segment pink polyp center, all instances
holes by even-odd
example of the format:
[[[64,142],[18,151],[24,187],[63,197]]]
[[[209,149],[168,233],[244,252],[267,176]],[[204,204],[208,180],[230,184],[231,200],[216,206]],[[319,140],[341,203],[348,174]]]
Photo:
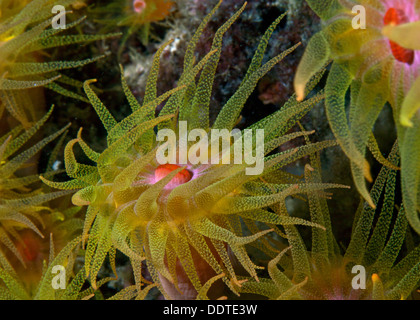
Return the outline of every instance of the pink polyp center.
[[[171,187],[172,188],[180,185],[189,181],[192,177],[192,173],[188,170],[187,169],[183,169],[175,175],[167,185],[167,187]],[[181,167],[180,166],[173,164],[165,164],[157,167],[154,174],[156,182],[162,179],[175,170],[179,169]]]
[[[396,60],[411,65],[414,61],[414,51],[409,49],[405,49],[393,41],[389,40],[390,45],[392,53]],[[403,11],[395,8],[389,8],[384,17],[384,25],[391,25],[395,26],[401,24],[408,23],[409,20]]]
[[[143,0],[134,0],[133,3],[133,8],[136,13],[141,13],[146,7],[146,2]]]

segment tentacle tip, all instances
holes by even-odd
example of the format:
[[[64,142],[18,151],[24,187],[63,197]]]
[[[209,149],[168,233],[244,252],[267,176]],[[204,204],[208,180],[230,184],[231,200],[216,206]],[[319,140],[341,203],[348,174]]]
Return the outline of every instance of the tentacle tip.
[[[402,126],[407,127],[411,127],[409,128],[413,127],[413,125],[412,121],[408,118],[404,116],[401,116],[400,118],[400,122]]]

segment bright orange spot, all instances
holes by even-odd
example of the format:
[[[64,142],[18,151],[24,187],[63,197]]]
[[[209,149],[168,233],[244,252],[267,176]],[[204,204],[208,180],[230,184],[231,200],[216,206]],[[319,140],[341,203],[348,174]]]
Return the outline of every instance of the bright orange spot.
[[[380,279],[378,275],[377,274],[373,274],[372,277],[372,281],[374,282],[378,282]]]
[[[168,186],[173,187],[174,187],[187,182],[192,179],[192,174],[189,170],[185,169],[183,169],[175,175],[175,176],[168,184]],[[155,180],[158,181],[162,179],[167,176],[171,172],[180,168],[180,166],[173,164],[166,164],[158,166],[155,170]]]
[[[390,40],[389,39],[390,46],[394,57],[399,61],[411,65],[414,60],[414,51],[412,50],[406,49],[400,46],[396,43]],[[409,21],[407,17],[403,11],[394,8],[390,8],[386,13],[384,17],[384,25],[390,25],[395,26],[401,24],[408,23]]]

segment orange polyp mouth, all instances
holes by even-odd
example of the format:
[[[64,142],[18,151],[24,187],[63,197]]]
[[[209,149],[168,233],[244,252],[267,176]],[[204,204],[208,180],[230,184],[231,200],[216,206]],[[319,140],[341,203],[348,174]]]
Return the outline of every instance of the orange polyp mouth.
[[[189,170],[185,169],[183,169],[175,175],[167,185],[169,187],[175,187],[185,183],[191,180],[192,176],[192,174]],[[162,179],[175,170],[176,170],[182,167],[179,166],[174,164],[166,164],[158,166],[155,170],[155,174],[154,174],[156,182]]]
[[[414,61],[414,51],[409,49],[405,49],[393,41],[389,40],[390,45],[392,53],[396,60],[411,65]],[[408,23],[409,21],[407,17],[402,10],[400,10],[393,8],[389,8],[384,17],[384,24],[387,25],[393,25],[393,26],[401,24]]]
[[[26,262],[30,262],[36,260],[39,254],[41,249],[40,246],[39,239],[36,238],[36,236],[28,233],[24,233],[22,237],[22,239],[23,243],[19,243],[17,246],[18,251],[20,252]]]

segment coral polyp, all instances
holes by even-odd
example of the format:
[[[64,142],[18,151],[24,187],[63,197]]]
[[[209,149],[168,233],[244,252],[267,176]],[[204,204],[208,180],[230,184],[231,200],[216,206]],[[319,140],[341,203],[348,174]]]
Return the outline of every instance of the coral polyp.
[[[136,13],[141,13],[145,10],[146,6],[146,2],[142,0],[136,0],[134,1],[133,2],[133,8]]]
[[[311,134],[307,132],[286,133],[323,95],[317,95],[299,104],[293,96],[282,109],[243,131],[235,128],[241,110],[260,78],[295,48],[295,46],[262,64],[263,57],[269,38],[283,16],[275,20],[263,36],[242,84],[222,109],[212,125],[209,121],[209,108],[213,82],[221,51],[223,35],[244,9],[245,5],[219,28],[214,37],[210,51],[200,60],[195,61],[194,49],[203,30],[218,6],[200,24],[188,46],[184,59],[184,70],[175,88],[157,97],[157,88],[160,56],[165,48],[165,44],[156,53],[146,87],[146,92],[141,107],[122,78],[123,89],[133,113],[118,123],[90,87],[90,81],[85,82],[84,89],[107,131],[107,148],[100,153],[93,150],[83,141],[81,132],[66,146],[65,155],[66,171],[72,180],[65,182],[53,182],[43,178],[44,182],[53,187],[64,189],[82,189],[73,194],[74,205],[88,206],[83,235],[86,246],[86,272],[95,288],[98,272],[108,254],[112,265],[117,249],[129,257],[134,271],[138,296],[143,296],[142,285],[141,262],[145,260],[154,283],[166,298],[194,299],[209,279],[215,275],[220,276],[225,286],[236,294],[241,285],[235,265],[239,265],[252,277],[258,281],[257,271],[261,268],[253,263],[244,247],[250,243],[262,248],[268,234],[274,231],[281,233],[277,226],[299,224],[324,229],[323,225],[287,215],[278,215],[267,208],[276,203],[283,203],[288,196],[343,186],[335,184],[306,183],[281,169],[287,165],[314,152],[336,144],[332,140],[297,147],[281,152],[276,152],[277,147],[293,139]],[[249,174],[250,165],[245,162],[236,162],[234,156],[238,150],[246,157],[261,153],[264,170],[256,174]],[[213,149],[213,129],[233,134],[224,140],[225,147]],[[77,163],[73,149],[78,144],[94,165]],[[161,141],[161,132],[173,132],[178,149],[171,149],[171,141]],[[166,150],[163,155],[169,157],[174,152],[175,163],[158,163],[160,150]],[[196,139],[184,139],[182,129],[184,125]],[[154,113],[157,106],[168,99],[156,118]],[[312,81],[312,89],[321,77],[321,72]],[[198,137],[212,145],[195,143]],[[263,139],[258,140],[258,130],[264,131]],[[238,148],[237,140],[245,141]],[[210,156],[204,156],[210,147]]]
[[[23,132],[22,126],[17,127],[11,132],[0,138],[0,213],[2,218],[0,224],[0,231],[7,247],[22,261],[23,259],[10,237],[14,235],[16,228],[21,229],[26,228],[30,229],[42,237],[42,235],[40,231],[29,217],[32,217],[39,221],[43,221],[38,211],[45,209],[39,205],[45,202],[64,195],[62,192],[46,193],[40,188],[33,190],[29,187],[39,180],[37,173],[27,175],[22,169],[28,166],[28,161],[47,144],[56,138],[66,130],[66,127],[46,138],[24,151],[17,154],[16,153],[39,129],[46,120],[50,114],[49,112],[45,117],[28,130]]]
[[[382,156],[373,132],[374,126],[385,104],[389,103],[392,108],[400,146],[403,193],[404,202],[410,224],[420,233],[420,222],[419,218],[420,202],[418,191],[420,186],[420,168],[418,159],[419,151],[416,142],[419,138],[420,118],[419,108],[420,76],[420,48],[417,40],[420,34],[419,25],[420,21],[419,0],[341,1],[336,0],[328,1],[328,5],[321,5],[319,1],[306,1],[325,22],[324,28],[311,39],[295,76],[295,90],[300,99],[307,81],[313,74],[331,60],[333,61],[326,85],[326,110],[330,126],[344,152],[350,160],[354,182],[361,195],[374,207],[372,200],[367,190],[366,181],[373,182],[369,164],[366,159],[366,148],[370,149],[377,160],[383,164],[389,165]],[[350,90],[349,117],[346,113],[346,95]]]
[[[74,88],[79,86],[79,82],[60,73],[63,70],[80,67],[104,57],[104,55],[77,61],[62,61],[58,60],[46,61],[44,57],[48,55],[46,50],[67,45],[86,43],[90,41],[100,40],[114,35],[59,35],[66,29],[74,28],[82,22],[84,18],[68,23],[63,27],[57,28],[52,25],[54,17],[53,9],[57,4],[63,8],[77,2],[73,0],[57,1],[50,0],[16,1],[3,0],[0,5],[3,9],[0,18],[0,23],[2,27],[0,31],[0,72],[1,76],[0,87],[0,116],[5,108],[10,112],[13,117],[27,128],[40,119],[45,110],[42,100],[42,93],[36,94],[35,90],[45,87],[69,97],[84,100],[82,96],[74,92]],[[74,87],[71,91],[66,86]]]

